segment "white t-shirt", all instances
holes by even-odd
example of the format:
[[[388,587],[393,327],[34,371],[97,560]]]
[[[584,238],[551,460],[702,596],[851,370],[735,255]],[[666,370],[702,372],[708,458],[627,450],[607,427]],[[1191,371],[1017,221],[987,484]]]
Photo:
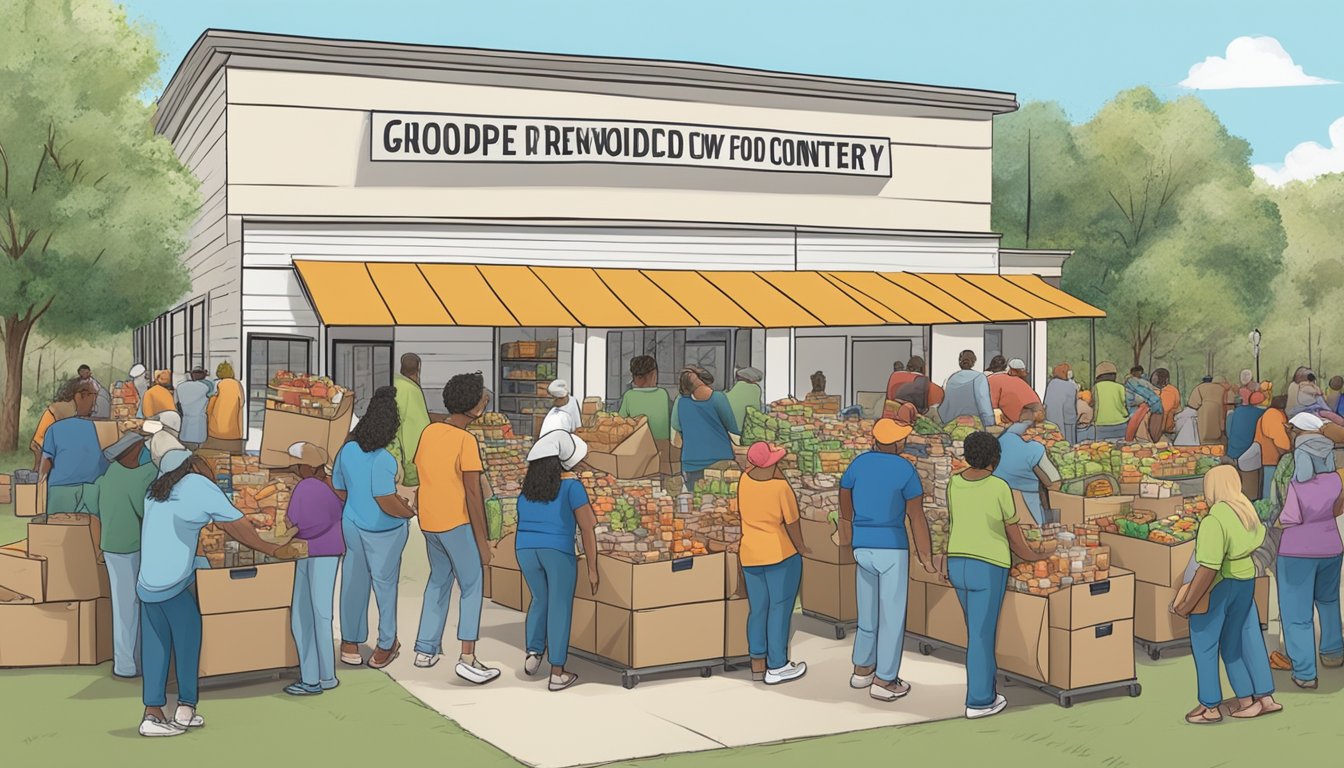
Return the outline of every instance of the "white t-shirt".
[[[561,430],[572,433],[578,430],[581,425],[581,413],[575,398],[571,395],[564,406],[554,406],[548,413],[543,422],[539,436],[552,431]]]

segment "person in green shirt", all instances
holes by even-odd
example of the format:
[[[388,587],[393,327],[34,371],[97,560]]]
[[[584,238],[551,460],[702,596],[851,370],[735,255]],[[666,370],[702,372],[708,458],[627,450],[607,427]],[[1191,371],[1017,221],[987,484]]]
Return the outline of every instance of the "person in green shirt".
[[[140,561],[140,534],[145,500],[149,486],[157,475],[157,468],[149,461],[142,462],[144,437],[135,433],[128,433],[103,452],[110,466],[95,483],[99,500],[99,522],[92,526],[91,534],[96,535],[109,576],[113,627],[113,674],[119,677],[130,678],[139,675],[138,652],[140,603],[136,590]]]
[[[657,386],[658,372],[656,360],[651,356],[644,355],[633,358],[629,365],[633,387],[623,395],[619,411],[620,416],[629,418],[646,417],[655,441],[670,441],[670,420],[671,400],[666,390]]]
[[[995,437],[981,430],[968,436],[964,442],[965,456],[969,468],[951,478],[947,493],[949,516],[949,535],[947,559],[947,576],[956,591],[968,629],[966,656],[967,690],[965,714],[968,719],[977,719],[998,714],[1007,706],[1006,699],[995,690],[997,670],[995,645],[1000,611],[1005,596],[1012,553],[1027,561],[1046,560],[1050,555],[1038,552],[1027,542],[1021,530],[1011,489],[1004,480],[993,475],[1001,457],[1001,445]]]
[[[1104,360],[1097,366],[1093,392],[1093,401],[1094,413],[1093,420],[1095,439],[1099,441],[1117,441],[1125,438],[1129,417],[1125,387],[1116,381],[1118,371],[1114,363]]]
[[[1251,555],[1264,543],[1266,531],[1252,503],[1241,491],[1241,477],[1235,465],[1221,465],[1210,470],[1204,477],[1204,496],[1210,504],[1209,514],[1201,521],[1196,538],[1194,558],[1197,568],[1190,582],[1183,587],[1171,609],[1175,615],[1189,619],[1192,653],[1196,667],[1198,706],[1185,717],[1191,724],[1212,724],[1223,720],[1219,707],[1223,700],[1218,661],[1220,656],[1237,700],[1232,718],[1247,719],[1283,710],[1273,698],[1274,684],[1254,599],[1256,568]]]
[[[421,373],[421,360],[416,354],[407,353],[401,356],[400,374],[395,377],[393,383],[396,394],[396,402],[400,423],[395,439],[389,450],[397,460],[402,474],[401,485],[407,489],[419,486],[417,470],[414,460],[421,434],[430,423],[425,397],[420,383]],[[401,494],[408,498],[414,498],[413,493]]]
[[[736,383],[726,394],[740,434],[748,409],[753,408],[760,410],[763,404],[763,393],[760,384],[763,378],[762,372],[755,368],[748,367],[738,370]]]

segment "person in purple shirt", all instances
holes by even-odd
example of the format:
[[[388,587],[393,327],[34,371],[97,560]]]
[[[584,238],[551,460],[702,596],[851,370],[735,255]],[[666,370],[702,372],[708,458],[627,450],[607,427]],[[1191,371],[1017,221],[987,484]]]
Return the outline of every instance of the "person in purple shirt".
[[[311,443],[299,442],[290,447],[289,453],[295,459],[294,470],[302,479],[293,491],[287,513],[290,523],[297,528],[296,538],[308,542],[308,556],[297,561],[292,600],[291,624],[300,662],[300,680],[284,689],[287,694],[304,696],[320,694],[337,686],[334,664],[333,608],[337,570],[345,548],[342,530],[342,502],[329,484],[325,467],[329,459],[325,450]]]
[[[1344,511],[1344,482],[1338,472],[1319,472],[1307,481],[1291,480],[1278,524],[1283,530],[1276,565],[1278,592],[1285,647],[1293,667],[1292,681],[1301,689],[1314,689],[1318,687],[1313,610],[1320,615],[1319,652],[1322,664],[1328,667],[1344,667],[1344,630],[1341,626],[1340,598],[1341,584],[1341,566],[1344,562],[1344,545],[1341,541],[1338,519]]]

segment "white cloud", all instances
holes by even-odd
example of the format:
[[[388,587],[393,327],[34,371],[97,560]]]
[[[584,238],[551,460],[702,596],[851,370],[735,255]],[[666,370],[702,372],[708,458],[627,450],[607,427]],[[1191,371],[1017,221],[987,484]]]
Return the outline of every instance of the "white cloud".
[[[1337,84],[1337,81],[1307,75],[1301,65],[1296,65],[1277,39],[1269,36],[1244,36],[1234,39],[1227,47],[1225,57],[1211,56],[1191,66],[1187,78],[1180,83],[1185,88],[1207,90],[1325,85]]]
[[[1277,166],[1265,165],[1256,165],[1252,168],[1257,176],[1274,186],[1282,186],[1293,181],[1309,180],[1324,174],[1344,172],[1344,116],[1333,122],[1328,131],[1330,146],[1325,147],[1314,141],[1300,143],[1287,154],[1282,164]]]

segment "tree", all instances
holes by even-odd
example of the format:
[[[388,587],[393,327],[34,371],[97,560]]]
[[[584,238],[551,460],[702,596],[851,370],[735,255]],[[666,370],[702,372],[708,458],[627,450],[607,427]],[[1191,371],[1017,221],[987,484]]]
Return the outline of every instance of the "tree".
[[[6,377],[0,403],[0,452],[17,448],[25,350],[35,327],[48,336],[74,338],[124,332],[155,317],[189,290],[189,279],[178,258],[185,249],[187,230],[199,205],[196,180],[176,157],[169,142],[152,131],[153,108],[139,97],[152,84],[160,56],[147,30],[129,24],[124,11],[105,0],[14,0],[0,5],[0,254],[0,339],[4,345]]]

